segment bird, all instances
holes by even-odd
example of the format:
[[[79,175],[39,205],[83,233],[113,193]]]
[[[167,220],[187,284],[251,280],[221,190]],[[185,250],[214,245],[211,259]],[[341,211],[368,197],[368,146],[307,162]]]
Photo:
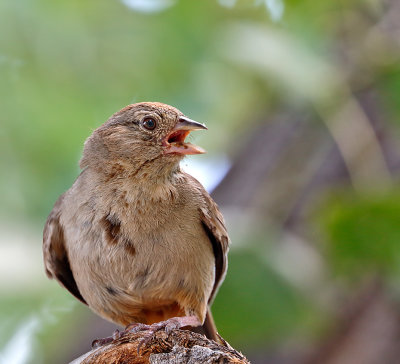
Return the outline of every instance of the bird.
[[[114,114],[85,140],[80,164],[81,172],[71,187],[59,197],[47,219],[43,233],[43,254],[45,270],[48,277],[57,281],[79,300],[100,316],[118,325],[125,326],[127,330],[135,326],[148,328],[153,332],[162,328],[188,328],[218,342],[220,338],[210,311],[211,305],[227,271],[227,258],[230,242],[223,216],[217,205],[199,182],[192,176],[181,170],[180,163],[185,156],[205,153],[205,149],[184,141],[191,131],[208,129],[205,125],[189,118],[176,108],[159,102],[142,102],[129,105]]]

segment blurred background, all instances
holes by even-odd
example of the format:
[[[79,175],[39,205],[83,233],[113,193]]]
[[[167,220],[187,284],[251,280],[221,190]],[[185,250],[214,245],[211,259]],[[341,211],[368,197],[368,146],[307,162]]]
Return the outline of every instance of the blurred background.
[[[70,187],[79,172],[78,163],[85,138],[114,112],[135,101],[158,101],[174,105],[190,117],[207,124],[208,132],[192,134],[193,141],[207,149],[209,154],[186,159],[181,165],[204,183],[223,211],[232,241],[228,274],[212,308],[221,335],[254,363],[293,364],[400,363],[400,192],[398,180],[400,167],[400,2],[396,0],[211,0],[195,1],[173,0],[99,0],[95,1],[1,0],[0,11],[0,363],[65,363],[89,350],[92,339],[109,336],[116,327],[95,316],[55,282],[46,279],[41,257],[42,227],[57,197]]]

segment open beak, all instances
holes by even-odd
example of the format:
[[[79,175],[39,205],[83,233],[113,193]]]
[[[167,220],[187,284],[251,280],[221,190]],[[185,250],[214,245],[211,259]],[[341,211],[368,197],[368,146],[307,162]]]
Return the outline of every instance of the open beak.
[[[203,124],[195,121],[185,117],[180,117],[178,121],[175,126],[165,139],[163,143],[164,149],[164,154],[174,154],[187,155],[200,154],[205,153],[205,150],[197,146],[190,143],[185,143],[185,139],[190,132],[194,130],[205,130],[208,128]]]

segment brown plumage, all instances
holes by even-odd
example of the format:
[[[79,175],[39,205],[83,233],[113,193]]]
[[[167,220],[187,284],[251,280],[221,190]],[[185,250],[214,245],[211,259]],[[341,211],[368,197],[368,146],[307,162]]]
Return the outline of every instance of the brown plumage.
[[[57,280],[76,297],[101,316],[118,324],[127,325],[136,322],[150,324],[176,317],[186,317],[180,321],[182,326],[189,322],[194,326],[203,325],[203,331],[211,340],[217,338],[209,307],[226,273],[229,241],[223,218],[215,203],[197,180],[180,170],[179,162],[187,154],[197,154],[205,152],[200,148],[183,141],[191,130],[206,129],[205,126],[187,118],[177,109],[161,103],[139,103],[128,106],[116,113],[87,139],[80,164],[82,171],[72,187],[59,198],[49,216],[44,229],[43,250],[45,267],[48,276]]]

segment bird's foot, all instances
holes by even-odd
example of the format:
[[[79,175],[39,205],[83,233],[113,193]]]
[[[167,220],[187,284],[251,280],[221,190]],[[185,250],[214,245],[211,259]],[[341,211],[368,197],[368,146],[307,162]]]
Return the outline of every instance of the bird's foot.
[[[143,331],[147,331],[147,333],[143,335],[143,337],[139,343],[137,350],[138,354],[140,352],[140,348],[144,345],[146,346],[151,340],[156,332],[162,330],[169,334],[171,331],[185,327],[191,326],[192,327],[196,327],[201,325],[201,323],[197,316],[185,316],[183,317],[174,317],[167,320],[156,323],[149,325],[141,323],[134,323],[127,326],[124,331],[115,330],[112,336],[100,339],[97,339],[92,342],[92,348],[95,349],[108,344],[131,333],[137,333]]]
[[[186,316],[182,317],[174,317],[167,320],[156,323],[149,325],[139,323],[137,324],[132,324],[127,327],[125,331],[129,331],[135,333],[142,331],[148,331],[140,342],[138,346],[137,351],[139,354],[140,349],[143,345],[147,345],[157,331],[164,330],[168,335],[172,330],[178,329],[189,326],[194,327],[200,326],[201,324],[200,320],[195,316]]]

